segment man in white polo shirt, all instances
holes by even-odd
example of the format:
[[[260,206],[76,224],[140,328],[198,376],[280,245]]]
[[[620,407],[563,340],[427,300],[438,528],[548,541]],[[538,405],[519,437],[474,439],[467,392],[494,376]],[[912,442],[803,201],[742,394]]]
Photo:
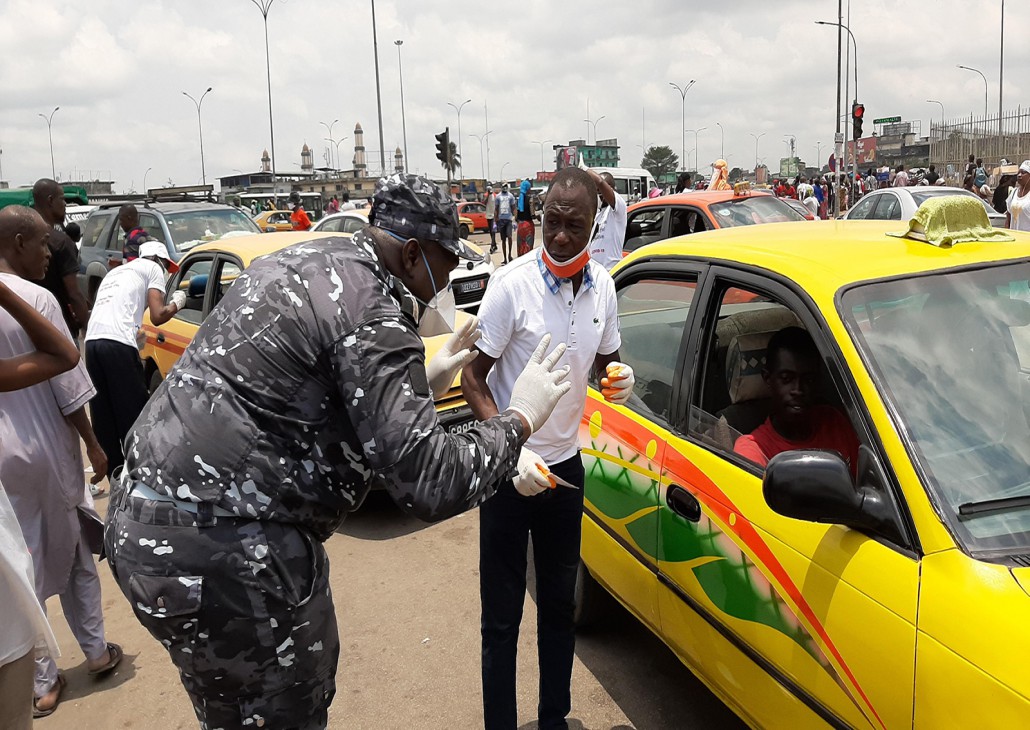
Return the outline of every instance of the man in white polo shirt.
[[[537,589],[540,679],[539,728],[564,727],[571,707],[570,689],[574,647],[573,601],[580,546],[584,469],[579,453],[578,432],[591,370],[611,374],[601,381],[609,401],[623,403],[629,398],[634,380],[631,368],[618,362],[620,344],[614,283],[605,269],[589,257],[597,200],[595,179],[582,169],[570,167],[558,171],[543,206],[543,248],[519,258],[495,274],[479,311],[481,334],[478,357],[465,367],[461,378],[465,397],[478,419],[486,419],[507,407],[515,380],[545,333],[568,345],[558,364],[570,367],[571,389],[522,449],[514,481],[501,485],[494,496],[480,507],[480,586],[482,606],[482,667],[485,727],[516,728],[516,650],[526,586],[528,538],[532,535]],[[573,486],[554,485],[547,472]]]
[[[107,273],[98,291],[85,338],[85,363],[97,393],[90,404],[94,430],[108,460],[108,478],[124,462],[122,443],[147,401],[149,394],[137,344],[137,335],[141,327],[144,310],[149,309],[152,324],[156,326],[166,323],[185,304],[186,296],[182,291],[175,292],[169,305],[164,303],[166,271],[175,272],[179,268],[170,259],[163,242],[151,240],[140,244],[139,257]]]
[[[590,257],[609,271],[622,259],[627,223],[627,206],[621,195],[614,191],[614,179],[610,173],[599,174],[591,169],[586,170],[594,179],[600,199],[600,206],[596,214],[595,221],[596,232],[590,245]]]

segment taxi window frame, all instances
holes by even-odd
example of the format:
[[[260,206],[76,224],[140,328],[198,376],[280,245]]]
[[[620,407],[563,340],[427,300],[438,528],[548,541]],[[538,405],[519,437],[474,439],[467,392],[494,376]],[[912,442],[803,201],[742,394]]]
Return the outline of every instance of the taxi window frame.
[[[700,359],[707,349],[721,305],[719,294],[725,285],[736,286],[768,295],[793,311],[814,340],[832,384],[840,396],[848,419],[855,429],[861,446],[870,450],[876,458],[884,484],[900,517],[905,543],[899,543],[874,534],[861,534],[917,561],[923,554],[917,531],[898,479],[858,387],[834,336],[815,302],[793,281],[773,272],[730,261],[710,260],[711,266],[695,297],[701,316],[693,319],[681,380],[674,390],[673,408],[677,416],[670,428],[677,436],[762,479],[764,470],[748,460],[716,449],[689,432],[689,414],[692,407],[699,404],[704,372]],[[840,317],[840,292],[834,298],[836,312]]]
[[[218,291],[221,292],[221,273],[225,264],[230,264],[238,266],[241,276],[246,269],[241,259],[236,255],[225,252],[217,252],[212,267],[212,273],[211,277],[215,279]],[[214,287],[209,286],[205,294],[205,302],[203,312],[202,323],[207,319],[214,307],[220,302],[224,295],[219,295],[218,301],[214,301]]]
[[[210,285],[211,275],[215,270],[219,253],[212,251],[204,251],[179,261],[180,270],[166,283],[166,289],[165,304],[170,303],[172,294],[179,289],[183,275],[191,266],[200,261],[211,261],[211,268],[209,274],[209,283],[205,290],[200,322],[194,322],[184,317],[180,317],[178,310],[173,317],[179,321],[200,327],[206,319],[211,309],[212,288]]]
[[[615,273],[613,277],[616,294],[624,288],[646,279],[671,280],[692,280],[696,282],[674,366],[671,387],[670,412],[674,418],[666,419],[657,414],[647,418],[667,430],[673,430],[678,415],[682,410],[680,406],[684,367],[699,310],[703,308],[705,282],[707,278],[708,264],[700,260],[666,256],[650,256],[639,259]],[[597,391],[597,380],[592,373],[589,386]],[[636,415],[641,415],[638,411],[631,409]]]

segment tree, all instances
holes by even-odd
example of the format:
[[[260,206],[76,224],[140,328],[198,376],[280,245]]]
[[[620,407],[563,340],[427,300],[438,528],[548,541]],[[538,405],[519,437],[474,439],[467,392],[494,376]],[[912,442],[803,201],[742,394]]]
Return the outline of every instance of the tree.
[[[733,183],[742,180],[744,176],[744,173],[742,169],[738,167],[733,167],[730,171],[728,175],[728,182]]]
[[[675,172],[679,162],[678,155],[675,154],[670,147],[662,145],[649,147],[641,161],[641,166],[650,172],[653,177],[658,181],[662,180],[666,176]]]
[[[450,166],[445,161],[440,164],[451,174],[455,174],[460,162],[460,156],[458,152],[456,143],[452,141],[450,144],[450,152],[449,156],[450,160]]]

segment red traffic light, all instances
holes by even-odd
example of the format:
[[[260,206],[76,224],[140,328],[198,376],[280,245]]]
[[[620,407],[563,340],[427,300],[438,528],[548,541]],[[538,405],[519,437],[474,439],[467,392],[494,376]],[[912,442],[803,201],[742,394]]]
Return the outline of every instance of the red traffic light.
[[[852,112],[852,117],[855,119],[862,119],[864,115],[865,108],[863,104],[857,104],[857,103],[853,105]]]

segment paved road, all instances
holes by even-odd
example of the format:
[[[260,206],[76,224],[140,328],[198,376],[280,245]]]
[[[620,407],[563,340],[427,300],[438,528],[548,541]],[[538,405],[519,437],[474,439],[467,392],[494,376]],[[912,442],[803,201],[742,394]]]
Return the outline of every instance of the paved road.
[[[482,726],[479,672],[478,519],[474,512],[431,526],[404,515],[381,493],[376,493],[327,543],[342,643],[337,695],[329,716],[331,728],[472,728]],[[737,728],[743,725],[655,638],[622,608],[616,606],[608,622],[578,639],[573,681],[573,728]],[[82,730],[118,728],[195,728],[197,722],[164,650],[140,628],[104,563],[101,567],[108,637],[123,644],[127,657],[113,676],[96,682],[87,676],[83,657],[70,634],[56,598],[47,604],[64,654],[59,663],[70,681],[62,704],[54,715],[37,723],[44,730]],[[534,728],[536,699],[535,604],[527,596],[519,661],[520,727]],[[106,498],[100,498],[97,507],[106,510]]]

